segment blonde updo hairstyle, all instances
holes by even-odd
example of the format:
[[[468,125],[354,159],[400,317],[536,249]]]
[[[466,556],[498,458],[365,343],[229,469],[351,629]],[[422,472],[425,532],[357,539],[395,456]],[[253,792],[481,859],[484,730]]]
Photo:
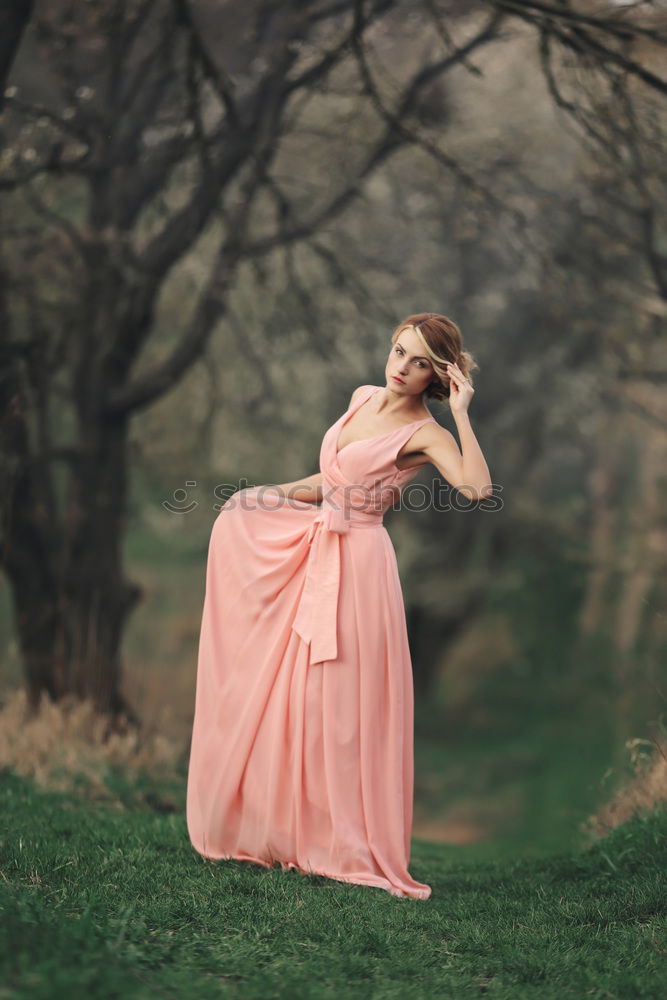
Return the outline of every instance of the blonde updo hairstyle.
[[[450,395],[450,382],[446,367],[447,363],[456,363],[465,378],[472,384],[471,372],[480,368],[472,355],[463,349],[461,331],[455,322],[445,316],[433,313],[420,313],[409,316],[398,325],[392,335],[390,343],[394,344],[401,332],[409,327],[414,329],[422,342],[424,353],[429,359],[434,369],[435,376],[424,392],[425,397],[440,400],[447,400]]]

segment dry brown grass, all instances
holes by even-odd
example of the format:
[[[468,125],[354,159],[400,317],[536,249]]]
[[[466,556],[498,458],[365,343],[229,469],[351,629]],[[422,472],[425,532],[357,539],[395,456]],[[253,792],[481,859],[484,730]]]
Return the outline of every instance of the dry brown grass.
[[[95,711],[91,701],[72,698],[55,703],[43,696],[37,713],[30,713],[23,687],[4,693],[0,705],[0,768],[8,767],[46,789],[74,792],[87,798],[106,801],[123,808],[118,781],[109,782],[109,773],[121,774],[126,791],[139,778],[148,779],[148,789],[142,793],[144,802],[161,808],[176,808],[169,798],[159,800],[157,789],[182,782],[178,767],[185,747],[165,736],[155,727],[152,731],[126,726],[124,732],[110,732],[109,719]]]
[[[661,734],[656,740],[650,740],[635,738],[626,741],[633,773],[617,791],[611,800],[593,815],[588,817],[582,825],[582,830],[593,839],[604,837],[614,828],[626,822],[635,814],[652,811],[658,805],[667,803],[667,734]]]

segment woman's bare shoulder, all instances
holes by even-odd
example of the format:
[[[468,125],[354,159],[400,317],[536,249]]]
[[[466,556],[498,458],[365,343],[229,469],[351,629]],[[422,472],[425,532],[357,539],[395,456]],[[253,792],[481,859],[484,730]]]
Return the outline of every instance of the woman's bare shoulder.
[[[349,404],[348,408],[352,406],[356,401],[360,395],[372,387],[370,384],[366,384],[357,387],[352,393]]]

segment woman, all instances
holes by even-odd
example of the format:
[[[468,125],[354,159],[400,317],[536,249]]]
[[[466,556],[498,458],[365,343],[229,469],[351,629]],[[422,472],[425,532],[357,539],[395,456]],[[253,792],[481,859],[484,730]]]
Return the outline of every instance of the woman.
[[[354,391],[348,409],[325,433],[320,450],[320,473],[294,483],[241,490],[227,500],[214,523],[209,547],[187,791],[187,823],[192,846],[205,858],[237,858],[272,868],[277,860],[283,868],[384,889],[394,895],[428,899],[432,888],[408,874],[413,802],[413,685],[403,599],[393,544],[382,522],[383,511],[397,502],[402,487],[429,461],[463,495],[478,500],[491,494],[489,471],[466,414],[473,392],[468,373],[478,365],[462,348],[459,327],[444,316],[426,313],[408,317],[395,329],[385,371],[386,385],[363,385]],[[449,399],[463,449],[462,455],[452,434],[438,425],[425,405],[424,398]]]

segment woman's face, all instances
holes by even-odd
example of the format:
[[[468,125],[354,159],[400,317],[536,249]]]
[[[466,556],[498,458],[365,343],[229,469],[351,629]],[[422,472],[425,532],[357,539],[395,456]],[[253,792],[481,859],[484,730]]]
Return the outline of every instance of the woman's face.
[[[435,373],[430,360],[423,354],[424,348],[421,340],[413,327],[406,327],[400,333],[391,347],[386,365],[385,372],[387,387],[402,395],[412,395],[422,393],[433,379]]]

